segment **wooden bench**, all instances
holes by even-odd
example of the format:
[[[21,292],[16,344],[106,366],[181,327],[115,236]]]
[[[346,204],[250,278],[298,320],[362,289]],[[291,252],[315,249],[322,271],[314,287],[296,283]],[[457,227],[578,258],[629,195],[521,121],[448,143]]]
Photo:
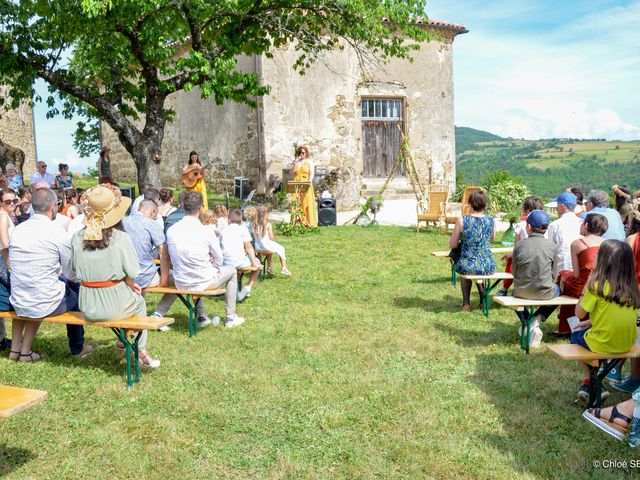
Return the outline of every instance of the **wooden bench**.
[[[242,290],[243,282],[243,278],[245,274],[249,274],[256,271],[260,270],[261,269],[250,264],[250,266],[239,269],[237,269],[238,289],[238,291]]]
[[[629,352],[621,354],[605,354],[595,353],[588,350],[579,345],[573,344],[556,344],[547,346],[549,350],[564,360],[573,361],[582,361],[590,365],[590,371],[589,408],[602,406],[602,400],[601,395],[602,389],[602,381],[610,372],[614,368],[627,358],[640,358],[640,348],[635,344]]]
[[[5,385],[0,385],[0,418],[7,418],[43,402],[47,398],[48,394],[46,391],[36,390]]]
[[[145,289],[145,293],[170,294],[176,295],[187,308],[189,312],[189,336],[191,337],[198,333],[198,326],[196,306],[196,301],[202,297],[214,297],[223,295],[226,293],[226,289],[217,289],[201,291],[179,289],[174,286],[164,287],[155,286],[157,287],[149,287]]]
[[[256,256],[261,263],[262,265],[262,270],[259,278],[262,282],[266,279],[267,259],[268,256],[273,255],[274,252],[266,250],[255,250],[255,252]]]
[[[505,254],[512,253],[514,247],[498,247],[496,248],[491,248],[491,254]],[[432,257],[443,258],[448,258],[451,260],[449,257],[450,250],[448,251],[436,251],[430,252]],[[456,275],[457,275],[453,261],[451,261],[451,281],[453,286],[456,286]]]
[[[510,273],[502,272],[496,272],[489,275],[458,274],[458,278],[466,279],[478,284],[482,284],[481,293],[481,302],[483,314],[488,317],[490,308],[491,294],[499,284],[505,280],[512,280],[514,276]]]
[[[520,347],[529,355],[529,345],[531,322],[538,312],[541,306],[552,306],[575,305],[578,303],[578,298],[566,296],[560,296],[547,300],[533,300],[510,296],[503,296],[501,297],[494,297],[494,302],[506,307],[511,308],[516,311],[526,311],[526,316],[521,320],[522,326],[522,333],[520,339]]]
[[[142,316],[115,321],[89,321],[85,320],[81,312],[69,312],[59,315],[37,319],[21,317],[12,311],[8,312],[0,312],[0,318],[4,318],[28,321],[40,321],[50,323],[97,327],[110,328],[118,338],[125,346],[125,354],[127,373],[127,384],[129,389],[135,383],[140,382],[140,367],[138,355],[138,345],[142,330],[158,330],[164,326],[170,325],[174,323],[174,319],[167,317],[162,318]],[[130,331],[137,332],[132,343],[127,337],[125,331]],[[134,354],[134,367],[135,377],[132,373],[131,356],[132,351]]]

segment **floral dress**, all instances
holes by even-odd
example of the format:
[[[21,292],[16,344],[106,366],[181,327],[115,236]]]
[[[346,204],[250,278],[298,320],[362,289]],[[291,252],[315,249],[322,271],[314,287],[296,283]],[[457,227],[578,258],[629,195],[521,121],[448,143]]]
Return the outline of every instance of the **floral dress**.
[[[494,226],[494,219],[490,216],[477,217],[470,215],[465,215],[463,218],[463,227],[461,235],[462,245],[460,258],[455,265],[455,272],[463,274],[470,274],[485,275],[494,273],[496,269],[496,263],[490,248],[490,242]]]

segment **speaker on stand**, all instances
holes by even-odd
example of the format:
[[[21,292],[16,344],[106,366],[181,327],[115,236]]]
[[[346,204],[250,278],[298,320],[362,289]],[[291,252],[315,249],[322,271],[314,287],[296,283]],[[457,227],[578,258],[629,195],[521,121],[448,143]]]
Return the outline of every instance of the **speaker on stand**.
[[[318,226],[337,226],[337,217],[336,198],[320,198],[318,201]]]

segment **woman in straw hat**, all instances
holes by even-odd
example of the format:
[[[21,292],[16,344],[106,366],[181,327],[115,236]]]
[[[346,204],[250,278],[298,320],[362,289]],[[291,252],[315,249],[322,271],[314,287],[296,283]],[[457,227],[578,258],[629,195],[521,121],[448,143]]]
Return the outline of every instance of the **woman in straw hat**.
[[[109,184],[105,184],[85,190],[80,201],[85,213],[83,224],[86,226],[72,237],[72,262],[73,268],[80,282],[79,306],[87,321],[92,321],[125,319],[134,316],[146,316],[146,304],[140,288],[133,280],[139,273],[138,257],[129,236],[124,232],[121,221],[131,203],[131,199],[122,196],[119,189]],[[161,364],[146,352],[147,332],[143,331],[139,344],[141,365],[148,368],[157,368]],[[115,345],[119,354],[124,354],[124,345],[120,343]]]

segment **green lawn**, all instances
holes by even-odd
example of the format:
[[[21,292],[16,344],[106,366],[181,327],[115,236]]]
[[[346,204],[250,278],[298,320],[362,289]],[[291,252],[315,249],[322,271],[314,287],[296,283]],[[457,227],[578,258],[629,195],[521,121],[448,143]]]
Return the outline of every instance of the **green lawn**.
[[[248,322],[238,329],[209,328],[189,340],[184,309],[176,304],[171,313],[178,323],[171,333],[150,333],[150,352],[163,361],[160,370],[143,374],[142,383],[127,393],[124,388],[124,366],[114,361],[112,333],[101,329],[88,329],[87,338],[99,350],[83,362],[68,358],[64,327],[44,324],[33,347],[49,357],[34,365],[23,365],[0,358],[0,383],[48,390],[50,398],[43,404],[0,423],[0,475],[8,479],[108,478],[171,479],[229,478],[341,478],[548,479],[629,478],[636,470],[592,469],[595,459],[638,460],[639,454],[596,430],[581,419],[582,409],[572,403],[581,377],[575,364],[562,362],[543,349],[527,357],[517,347],[515,314],[510,310],[494,308],[488,320],[476,308],[472,314],[460,314],[461,293],[450,284],[448,262],[429,256],[429,251],[446,249],[447,237],[437,231],[417,234],[409,228],[332,227],[308,237],[279,239],[286,245],[293,277],[271,279],[258,285],[251,298],[238,309]],[[207,301],[210,313],[222,314],[222,301]],[[555,320],[544,327],[547,332],[556,328]],[[627,397],[615,393],[611,398],[616,402]]]

